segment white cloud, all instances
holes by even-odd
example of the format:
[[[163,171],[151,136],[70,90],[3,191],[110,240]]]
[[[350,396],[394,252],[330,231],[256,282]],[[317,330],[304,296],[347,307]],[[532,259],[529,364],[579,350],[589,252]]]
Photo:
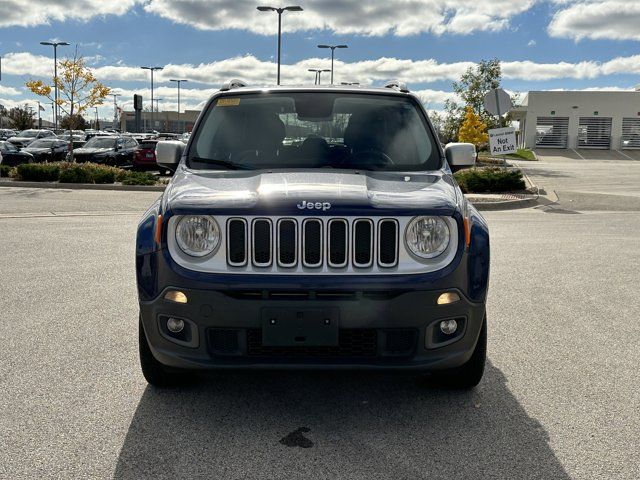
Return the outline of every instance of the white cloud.
[[[0,85],[0,95],[6,95],[13,96],[20,95],[21,93],[18,89],[11,87],[4,86]]]
[[[631,40],[640,40],[640,3],[636,0],[580,0],[571,2],[555,0],[565,6],[557,11],[554,15],[548,29],[550,35],[555,37],[570,38],[577,40],[585,38],[598,39]]]
[[[537,42],[533,39],[528,42],[527,46],[532,47],[536,46]]]
[[[324,0],[304,3],[304,12],[284,12],[283,17],[283,30],[288,32],[326,29],[341,34],[360,34],[377,36],[391,34],[401,36],[414,35],[424,32],[466,34],[480,30],[501,30],[507,27],[511,18],[529,9],[537,0],[370,0],[365,2]],[[145,6],[145,10],[178,23],[187,24],[199,29],[208,30],[242,29],[269,36],[275,32],[275,12],[257,12],[256,7],[257,3],[252,0],[150,0]]]
[[[27,27],[45,24],[55,21],[76,20],[85,21],[97,16],[114,15],[122,15],[140,0],[117,0],[113,1],[93,0],[75,0],[71,2],[60,0],[1,0],[0,5],[0,27],[17,26]]]

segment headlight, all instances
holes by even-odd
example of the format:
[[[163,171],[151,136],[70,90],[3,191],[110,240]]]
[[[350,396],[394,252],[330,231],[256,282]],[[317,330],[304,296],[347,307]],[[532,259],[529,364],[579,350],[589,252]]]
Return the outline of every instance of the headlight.
[[[438,217],[424,216],[414,218],[408,225],[405,234],[406,243],[412,253],[421,258],[428,259],[436,257],[445,251],[450,242],[450,232],[447,222]]]
[[[176,227],[176,238],[178,245],[182,251],[188,255],[196,257],[202,257],[208,255],[217,248],[220,241],[220,230],[216,221],[211,216],[184,216],[178,223]]]

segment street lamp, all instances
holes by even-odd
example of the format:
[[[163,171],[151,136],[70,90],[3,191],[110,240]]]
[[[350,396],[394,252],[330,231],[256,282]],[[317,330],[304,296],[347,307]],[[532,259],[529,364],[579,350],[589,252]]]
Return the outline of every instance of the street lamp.
[[[114,99],[114,117],[113,128],[118,128],[117,126],[118,114],[117,97],[122,95],[118,94],[112,94],[112,95]]]
[[[329,72],[332,70],[328,69],[308,69],[309,72],[315,72],[316,77],[315,82],[316,85],[321,85],[321,73],[325,72]]]
[[[348,48],[348,45],[343,44],[337,45],[332,45],[320,44],[322,45],[317,45],[318,48],[325,49],[331,49],[331,83],[333,86],[334,82],[334,53],[336,48],[339,49],[343,49]]]
[[[98,130],[98,107],[96,106],[94,106],[95,112],[95,130]]]
[[[57,73],[57,46],[67,46],[71,44],[64,42],[56,42],[44,41],[39,43],[42,45],[53,46],[54,52],[54,91],[55,89],[54,98],[55,105],[54,108],[54,130],[58,130],[58,96]]]
[[[176,82],[177,84],[178,99],[177,116],[178,124],[178,128],[180,128],[180,86],[182,82],[188,82],[188,80],[186,79],[170,79],[170,82]]]
[[[281,54],[281,23],[282,13],[285,11],[303,11],[302,7],[298,6],[290,6],[279,8],[268,6],[258,6],[256,9],[262,12],[271,11],[275,11],[278,15],[278,41],[277,64],[277,85],[280,85]]]
[[[153,103],[154,101],[153,97],[154,85],[154,71],[162,70],[164,68],[159,66],[152,67],[142,66],[141,69],[145,70],[149,70],[151,73],[151,120],[152,130],[154,126],[154,107]]]
[[[156,105],[156,113],[159,113],[159,102],[163,100],[162,98],[157,98],[155,99]]]

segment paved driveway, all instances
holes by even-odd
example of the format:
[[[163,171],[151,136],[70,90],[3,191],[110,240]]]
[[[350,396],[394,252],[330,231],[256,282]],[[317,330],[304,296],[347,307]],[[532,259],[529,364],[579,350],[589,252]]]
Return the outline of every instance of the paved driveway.
[[[592,209],[593,201],[558,204],[517,211],[486,212],[492,235],[492,277],[488,310],[490,330],[487,372],[482,384],[472,392],[442,391],[407,375],[350,373],[256,372],[217,374],[185,389],[159,390],[147,386],[139,371],[137,356],[137,316],[133,252],[137,219],[158,193],[72,191],[0,188],[0,243],[4,255],[0,264],[0,366],[0,439],[0,479],[116,478],[137,479],[213,478],[476,479],[640,479],[640,391],[640,336],[638,286],[640,211],[626,208],[633,188],[618,185],[617,201],[605,211]],[[567,161],[544,160],[528,168],[535,179],[564,199],[584,182],[595,182],[587,171]],[[635,182],[631,177],[616,173],[619,183]]]

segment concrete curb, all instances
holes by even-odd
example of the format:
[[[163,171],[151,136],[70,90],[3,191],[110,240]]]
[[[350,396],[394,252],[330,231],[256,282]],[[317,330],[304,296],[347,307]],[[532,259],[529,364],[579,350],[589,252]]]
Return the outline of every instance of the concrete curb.
[[[489,211],[510,210],[533,207],[532,206],[538,205],[539,195],[536,194],[528,198],[509,200],[494,202],[475,202],[470,198],[471,203],[480,211]]]
[[[161,192],[165,190],[165,186],[130,185],[112,184],[77,184],[69,183],[47,182],[6,181],[0,180],[0,187],[36,188],[60,189],[73,190],[103,190],[136,191],[156,191]]]

